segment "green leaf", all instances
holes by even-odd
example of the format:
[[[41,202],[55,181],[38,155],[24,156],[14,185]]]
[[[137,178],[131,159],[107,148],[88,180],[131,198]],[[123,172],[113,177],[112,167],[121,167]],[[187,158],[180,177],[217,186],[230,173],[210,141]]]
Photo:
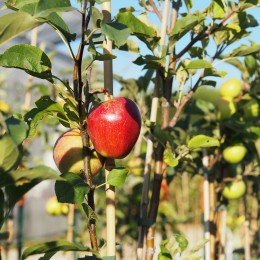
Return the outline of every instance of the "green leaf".
[[[61,240],[59,241],[53,241],[45,243],[40,243],[36,245],[32,246],[29,247],[24,250],[22,257],[22,259],[26,259],[28,257],[32,255],[39,254],[44,254],[54,252],[62,251],[66,252],[71,251],[76,251],[89,252],[91,251],[89,247],[86,247],[82,245],[77,243],[72,243],[67,241],[63,241]]]
[[[107,60],[111,60],[116,58],[117,57],[109,53],[105,54],[99,53],[96,49],[94,44],[92,40],[89,41],[89,46],[88,50],[91,55],[92,53],[93,59],[93,60],[97,60],[102,61]]]
[[[61,16],[56,13],[51,13],[51,14],[44,18],[44,22],[45,21],[50,25],[56,30],[58,34],[62,34],[62,36],[64,36],[68,43],[69,42],[74,41],[76,37],[76,34],[74,33],[72,34],[69,29],[69,28],[65,22],[61,17]]]
[[[164,157],[163,159],[166,164],[171,167],[175,167],[177,166],[179,162],[178,161],[175,157],[171,149],[167,148],[164,153]]]
[[[82,203],[82,207],[87,217],[89,223],[90,220],[95,220],[97,221],[98,219],[96,214],[93,210],[88,204],[84,203]]]
[[[26,193],[31,189],[42,181],[47,180],[55,180],[60,179],[59,175],[52,169],[48,167],[44,166],[40,166],[30,169],[20,170],[14,171],[7,174],[2,174],[0,182],[0,186],[5,186],[5,191],[7,196],[7,200],[8,208],[12,209],[22,196]]]
[[[61,105],[55,101],[51,100],[49,96],[44,96],[39,99],[39,100],[35,102],[36,106],[37,107],[32,109],[32,110],[25,114],[24,118],[28,125],[30,126],[29,131],[28,137],[33,137],[37,132],[37,127],[41,120],[42,121],[45,117],[50,116],[57,115],[57,116],[59,120],[64,126],[69,127],[70,127],[70,124],[68,119]]]
[[[224,18],[226,11],[227,6],[226,5],[225,0],[213,0],[211,5],[209,7],[209,12],[210,16],[214,19],[220,19]]]
[[[32,16],[39,17],[45,17],[54,12],[66,12],[71,11],[76,9],[71,6],[71,5],[69,0],[57,0],[53,1],[39,0],[8,0],[6,4],[10,8],[14,10],[20,10],[29,14]]]
[[[39,166],[29,169],[12,171],[8,173],[3,174],[0,180],[0,187],[2,187],[14,184],[17,186],[34,181],[38,181],[38,182],[46,180],[60,180],[61,178],[57,173],[56,171],[49,167],[45,166]]]
[[[39,0],[37,5],[35,11],[34,15],[36,15],[40,17],[45,17],[54,12],[66,12],[75,10],[76,9],[72,7],[70,3],[70,0],[57,0],[53,1]]]
[[[4,135],[4,136],[0,138],[0,148],[1,146],[0,153],[0,173],[3,171],[8,171],[16,165],[19,159],[19,152],[17,147],[11,137]],[[1,183],[1,179],[0,177],[0,181]]]
[[[246,67],[248,71],[251,76],[254,75],[255,72],[257,67],[257,62],[255,58],[251,55],[249,55],[245,57],[244,62]]]
[[[186,237],[180,234],[176,234],[175,237],[176,240],[178,244],[180,249],[181,249],[181,252],[183,252],[187,247],[189,243]]]
[[[110,171],[107,177],[106,183],[116,187],[121,186],[123,185],[125,181],[129,171],[126,168],[120,167],[116,168],[115,168]]]
[[[191,254],[197,253],[197,252],[203,248],[205,244],[209,242],[209,239],[205,239],[199,242],[198,243],[198,244],[191,248],[188,253]]]
[[[140,20],[134,16],[132,12],[127,11],[125,12],[120,12],[117,14],[116,21],[119,23],[126,25],[131,31],[131,33],[137,36],[148,36],[152,37],[157,36],[156,30],[153,28],[147,25]]]
[[[194,29],[195,26],[203,22],[205,18],[205,14],[197,12],[198,13],[188,14],[180,18],[177,20],[172,32],[170,34],[170,41],[176,42],[184,36],[185,34]]]
[[[189,140],[188,145],[189,149],[204,148],[212,147],[216,146],[219,147],[220,145],[219,140],[215,138],[204,135],[197,135]]]
[[[1,16],[0,19],[0,45],[13,38],[21,34],[38,26],[42,23],[38,21],[30,15],[26,13],[22,12],[13,12],[15,13],[11,13]]]
[[[204,74],[205,78],[206,76],[210,76],[213,77],[211,76],[218,77],[225,77],[227,74],[227,72],[223,71],[218,71],[213,68],[209,68],[211,69],[205,69]]]
[[[92,23],[94,28],[100,28],[100,21],[104,20],[103,19],[103,14],[98,10],[100,9],[98,9],[93,6],[91,8],[91,15]]]
[[[82,178],[81,176],[71,173],[66,173],[61,175],[61,177],[65,180],[60,180],[55,183],[55,191],[58,201],[62,203],[69,203],[74,204],[76,203],[80,205],[84,201],[85,195],[89,192],[89,188]]]
[[[19,44],[11,47],[2,54],[0,56],[0,66],[11,68],[17,68],[23,70],[29,74],[39,78],[44,78],[50,80],[52,76],[51,73],[51,63],[48,57],[42,50],[37,47],[27,44]]]
[[[115,22],[111,23],[107,23],[101,22],[101,27],[102,33],[106,35],[108,39],[114,41],[116,46],[120,47],[126,43],[131,31],[126,25],[119,23]]]
[[[125,44],[119,47],[119,50],[131,52],[135,53],[139,53],[140,50],[138,44],[134,41],[130,39],[128,39]]]
[[[8,133],[15,143],[16,145],[20,145],[27,136],[28,127],[25,122],[18,119],[12,116],[13,117],[9,117],[5,122],[7,127]]]
[[[196,59],[198,60],[193,60],[188,63],[185,67],[187,69],[195,69],[208,68],[206,69],[212,68],[212,64],[209,62],[205,60],[201,59]]]
[[[224,57],[230,58],[228,57],[244,56],[252,54],[260,51],[260,44],[254,44],[250,46],[244,45],[242,45],[234,50],[230,53],[225,55]]]

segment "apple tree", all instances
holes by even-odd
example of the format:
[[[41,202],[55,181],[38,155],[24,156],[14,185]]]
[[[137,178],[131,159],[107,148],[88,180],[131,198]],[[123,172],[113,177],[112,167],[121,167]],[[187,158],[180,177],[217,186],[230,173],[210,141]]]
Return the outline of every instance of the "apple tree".
[[[207,223],[215,216],[224,221],[224,214],[215,212],[227,205],[225,187],[226,183],[237,181],[237,175],[225,177],[225,172],[231,168],[245,180],[255,179],[254,170],[257,160],[250,151],[255,153],[259,130],[255,122],[258,117],[259,74],[257,66],[260,46],[252,41],[249,45],[240,45],[240,40],[250,35],[250,29],[258,25],[256,19],[246,11],[259,5],[257,0],[232,1],[212,0],[204,10],[194,10],[193,1],[138,1],[144,17],[139,17],[133,7],[122,8],[111,18],[111,5],[114,1],[92,0],[79,1],[80,8],[73,8],[69,0],[37,1],[7,0],[6,5],[10,12],[0,17],[0,45],[20,34],[46,24],[58,33],[67,48],[74,65],[70,79],[60,78],[52,72],[55,65],[44,51],[32,44],[17,44],[5,50],[0,56],[1,67],[21,69],[31,76],[44,80],[55,90],[56,96],[43,95],[35,102],[35,106],[20,114],[6,115],[1,120],[1,193],[0,220],[1,226],[10,210],[25,193],[41,181],[48,179],[56,180],[55,190],[58,201],[75,205],[84,214],[89,235],[88,244],[69,241],[52,241],[27,248],[23,254],[23,260],[32,254],[45,253],[44,258],[49,259],[59,251],[79,251],[91,255],[93,259],[102,258],[102,243],[98,218],[95,194],[101,193],[106,204],[106,255],[114,259],[116,254],[115,207],[116,198],[115,188],[124,184],[129,169],[134,168],[133,163],[119,160],[127,155],[136,143],[134,154],[139,160],[138,168],[143,170],[143,178],[137,190],[141,196],[133,202],[140,204],[135,215],[135,235],[137,242],[137,258],[153,259],[155,251],[156,222],[172,214],[167,213],[171,193],[170,182],[176,181],[176,176],[203,172],[206,190],[214,197],[217,191],[217,203],[211,213],[204,208],[209,218],[205,218],[206,239],[210,238],[211,251],[205,251],[208,260],[208,253],[219,256],[218,246],[224,244],[220,236],[208,231]],[[32,169],[23,168],[24,149],[27,141],[35,137],[41,125],[47,117],[55,118],[56,122],[67,129],[54,146],[54,159],[62,175],[45,166],[39,166]],[[134,63],[147,72],[138,79],[125,79],[119,75],[114,78],[122,85],[121,98],[113,98],[113,68],[114,50],[140,53]],[[222,87],[223,91],[214,98],[213,92],[205,96],[211,100],[203,100],[198,93],[206,86],[216,86],[217,79],[226,76],[226,71],[218,70],[220,62],[234,65],[242,71],[243,84],[234,87],[237,93],[228,93],[228,87]],[[161,243],[160,259],[170,259],[187,248],[188,242],[182,235],[174,235]],[[75,12],[81,19],[81,29],[77,51],[72,50],[72,43],[77,37],[62,18],[62,12]],[[245,161],[234,166],[226,163],[222,157],[222,152],[228,145],[238,145],[244,151]],[[96,88],[91,86],[92,69],[98,60],[104,62],[104,86]],[[188,258],[198,251],[190,249],[187,253]],[[173,252],[170,245],[177,243],[177,249]],[[150,16],[157,20],[155,25],[149,20]],[[216,232],[221,232],[216,223],[210,223],[216,226]],[[142,136],[137,141],[139,130]],[[119,193],[117,197],[126,198]],[[140,156],[143,148],[144,156]],[[131,206],[132,201],[126,200]]]

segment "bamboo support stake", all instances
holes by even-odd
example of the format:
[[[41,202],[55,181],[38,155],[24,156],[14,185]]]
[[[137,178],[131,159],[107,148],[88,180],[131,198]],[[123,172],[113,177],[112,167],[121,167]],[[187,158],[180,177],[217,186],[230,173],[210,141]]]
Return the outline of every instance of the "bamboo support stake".
[[[250,245],[250,237],[249,222],[250,221],[246,220],[243,225],[244,229],[244,244],[245,256],[245,260],[251,260]]]
[[[225,209],[223,209],[221,213],[221,220],[220,231],[219,229],[220,233],[220,249],[221,249],[220,253],[219,260],[224,260],[226,259],[225,255],[226,235],[226,226],[227,214],[227,210]]]
[[[209,158],[205,151],[203,153],[203,157],[202,161],[204,169],[203,191],[203,198],[204,218],[204,238],[210,240],[210,201],[209,174],[207,168],[208,170],[209,162]],[[204,259],[206,260],[210,260],[210,242],[209,242],[205,244],[204,251]]]
[[[116,256],[116,231],[115,227],[116,227],[115,204],[115,187],[110,185],[106,185],[106,222],[107,224],[106,228],[107,250],[107,256]],[[113,95],[113,73],[112,60],[105,60],[104,63],[104,85],[107,90]],[[102,11],[104,18],[104,22],[111,22],[111,1],[102,3]],[[104,53],[112,53],[112,41],[106,38],[103,44]],[[108,160],[106,163],[106,167],[105,172],[106,178],[111,170],[113,169],[114,165],[114,160]]]
[[[74,240],[74,226],[75,210],[75,204],[69,204],[69,209],[67,217],[67,241],[72,243]],[[72,258],[72,252],[67,252],[66,255],[66,260],[71,260]]]
[[[214,181],[212,180],[210,180],[209,185],[209,190],[210,212],[210,249],[210,259],[215,259],[215,240],[216,236],[215,231],[215,192]]]
[[[141,202],[140,209],[140,225],[138,229],[138,235],[137,258],[141,260],[144,256],[144,249],[143,251],[144,244],[145,228],[146,224],[142,223],[147,219],[147,213],[149,201],[149,188],[152,158],[153,152],[153,146],[152,135],[148,135],[147,143],[144,173],[144,180],[143,185]],[[159,57],[161,52],[162,48],[165,43],[166,32],[167,28],[167,24],[169,11],[169,7],[170,1],[166,0],[164,4],[164,7],[162,20],[160,40],[159,45],[160,44]],[[158,106],[159,98],[159,91],[158,87],[159,79],[159,74],[157,71],[156,79],[156,83],[154,89],[154,95],[152,101],[150,117],[150,122],[154,123],[156,122]]]

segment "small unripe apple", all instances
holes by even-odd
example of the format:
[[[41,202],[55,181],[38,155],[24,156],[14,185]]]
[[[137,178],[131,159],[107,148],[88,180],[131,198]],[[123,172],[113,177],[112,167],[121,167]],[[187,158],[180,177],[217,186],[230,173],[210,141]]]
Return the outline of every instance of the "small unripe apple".
[[[67,215],[69,211],[69,206],[66,204],[61,204],[61,212],[63,215]]]
[[[58,201],[56,197],[51,197],[47,202],[45,208],[48,214],[50,215],[57,216],[61,214],[62,212],[61,205]]]
[[[133,175],[139,176],[143,174],[144,168],[144,162],[142,158],[140,157],[133,157],[135,158],[131,158],[127,163],[127,165],[129,168],[130,173],[135,174]]]
[[[119,159],[123,158],[129,154],[136,142],[138,138],[140,132],[141,124],[141,118],[139,110],[136,104],[130,99],[121,97],[116,97],[118,98],[113,98],[100,104],[91,111],[87,119],[87,130],[90,138],[96,151],[103,156],[109,158]]]
[[[227,119],[231,116],[236,112],[236,107],[235,103],[231,100],[229,100],[225,98],[220,98],[222,99],[219,99],[218,107],[219,111],[219,115],[220,119]]]
[[[226,198],[231,200],[232,199],[237,199],[241,197],[245,194],[246,189],[246,185],[245,185],[244,181],[240,180],[241,181],[238,181],[226,184],[222,192],[222,195]]]
[[[226,82],[222,84],[220,88],[220,92],[221,96],[231,100],[236,97],[240,95],[242,90],[242,82],[236,79],[230,79],[226,81]]]
[[[245,118],[254,118],[259,116],[259,105],[257,101],[258,100],[252,99],[246,103],[243,107],[244,113]]]
[[[70,129],[70,130],[61,135],[54,145],[53,156],[55,162],[57,166],[61,173],[65,173],[69,172],[77,174],[81,174],[84,166],[83,159],[83,146],[81,137],[79,129]],[[104,158],[98,154],[95,150],[92,150],[90,156],[90,171],[93,176],[97,174],[102,168],[104,164]]]
[[[245,157],[247,150],[243,145],[237,144],[239,145],[230,146],[226,147],[223,151],[223,158],[228,162],[232,164],[235,164],[240,162]]]

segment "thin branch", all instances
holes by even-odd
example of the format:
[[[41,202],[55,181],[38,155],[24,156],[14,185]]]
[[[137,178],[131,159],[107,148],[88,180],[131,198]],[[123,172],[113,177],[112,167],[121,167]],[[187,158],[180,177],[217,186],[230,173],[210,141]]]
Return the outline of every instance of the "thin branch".
[[[148,1],[152,8],[155,14],[156,14],[160,21],[161,19],[162,21],[162,15],[160,11],[158,9],[156,5],[153,0],[150,0]]]
[[[187,46],[184,47],[179,53],[174,56],[173,61],[177,61],[178,60],[196,43],[201,40],[202,40],[207,37],[219,30],[220,28],[226,24],[227,20],[231,18],[239,9],[238,7],[236,10],[232,10],[219,24],[215,25],[214,25],[208,29],[207,27],[199,33],[198,32],[197,36],[192,39]]]
[[[83,150],[83,159],[84,165],[83,174],[86,182],[91,189],[87,195],[88,199],[88,204],[94,212],[95,210],[94,195],[95,187],[92,182],[92,176],[90,172],[90,156],[89,141],[89,137],[86,130],[85,112],[85,108],[88,109],[89,104],[84,104],[82,97],[83,92],[82,69],[82,62],[84,50],[85,42],[84,43],[85,36],[90,20],[90,16],[91,12],[89,11],[86,18],[87,0],[83,0],[82,5],[81,13],[82,17],[81,30],[81,41],[78,50],[74,65],[73,78],[74,92],[74,96],[77,102],[79,115],[81,138],[82,136]],[[88,226],[91,244],[93,251],[97,252],[99,251],[98,246],[97,240],[95,219],[90,219]]]

